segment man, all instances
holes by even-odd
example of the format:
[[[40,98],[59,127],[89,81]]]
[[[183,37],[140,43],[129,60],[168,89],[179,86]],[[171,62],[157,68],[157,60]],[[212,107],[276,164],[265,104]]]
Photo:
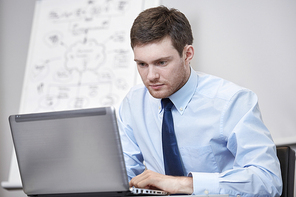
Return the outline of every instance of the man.
[[[232,196],[280,196],[282,188],[280,169],[273,142],[269,132],[262,122],[256,95],[252,92],[220,78],[194,71],[189,65],[194,55],[193,40],[190,24],[184,15],[179,11],[161,6],[143,11],[135,20],[131,30],[131,44],[138,70],[144,84],[132,88],[121,104],[118,114],[120,132],[127,170],[131,186],[143,188],[158,188],[173,194],[177,193],[202,195],[207,194],[228,194]],[[167,145],[167,141],[172,139],[172,145]],[[165,103],[172,103],[168,110]],[[166,126],[173,119],[173,126]],[[173,157],[177,160],[170,161]]]

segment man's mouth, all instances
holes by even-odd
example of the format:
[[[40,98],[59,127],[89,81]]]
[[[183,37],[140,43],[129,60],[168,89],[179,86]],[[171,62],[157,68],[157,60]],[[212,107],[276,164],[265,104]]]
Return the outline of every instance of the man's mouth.
[[[162,87],[163,87],[164,84],[150,84],[149,87],[150,87],[154,90],[158,90]]]

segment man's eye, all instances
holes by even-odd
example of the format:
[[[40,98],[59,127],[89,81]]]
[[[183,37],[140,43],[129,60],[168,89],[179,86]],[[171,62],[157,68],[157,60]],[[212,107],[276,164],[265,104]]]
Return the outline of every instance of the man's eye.
[[[142,67],[146,65],[145,63],[137,63],[138,66]]]
[[[164,61],[161,61],[157,63],[160,65],[164,65],[168,62]]]

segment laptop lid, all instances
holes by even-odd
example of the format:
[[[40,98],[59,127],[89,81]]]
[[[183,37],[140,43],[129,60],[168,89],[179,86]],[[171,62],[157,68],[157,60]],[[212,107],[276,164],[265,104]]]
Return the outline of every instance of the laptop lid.
[[[77,194],[102,192],[103,193],[128,191],[129,187],[117,124],[116,119],[115,111],[113,107],[100,108],[53,112],[31,114],[15,115],[10,116],[9,120],[20,172],[24,192],[28,195],[61,194]]]

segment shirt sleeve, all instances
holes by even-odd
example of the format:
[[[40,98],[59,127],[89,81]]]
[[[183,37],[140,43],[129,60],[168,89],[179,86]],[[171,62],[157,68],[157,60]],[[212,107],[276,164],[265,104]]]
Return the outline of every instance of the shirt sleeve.
[[[143,163],[143,157],[141,152],[136,141],[135,137],[134,137],[132,128],[130,124],[131,116],[129,105],[127,99],[124,99],[118,111],[117,117],[120,135],[123,151],[127,173],[129,181],[134,177],[139,174],[143,172],[145,170],[145,166]]]
[[[280,196],[282,191],[282,183],[280,167],[276,152],[276,148],[269,131],[265,126],[261,118],[261,114],[258,106],[257,97],[253,92],[246,90],[242,90],[235,94],[232,98],[226,105],[222,114],[220,124],[221,132],[225,137],[228,149],[235,157],[233,168],[221,173],[206,173],[192,172],[188,175],[193,177],[194,194],[204,195],[207,194],[228,194],[232,196]]]

